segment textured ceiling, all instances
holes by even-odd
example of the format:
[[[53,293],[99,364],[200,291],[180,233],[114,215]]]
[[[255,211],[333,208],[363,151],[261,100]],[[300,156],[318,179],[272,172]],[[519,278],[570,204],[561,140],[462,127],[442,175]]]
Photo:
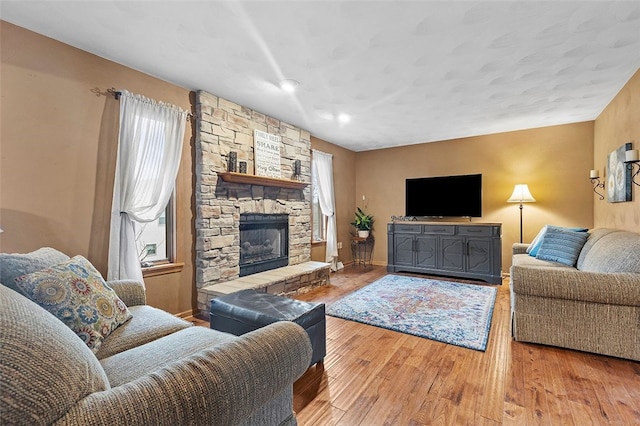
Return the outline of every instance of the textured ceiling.
[[[640,1],[560,1],[548,2],[526,1],[237,1],[233,2],[211,1],[2,1],[0,11],[2,19],[191,90],[204,90],[308,130],[315,136],[356,151],[441,140],[595,119],[640,66]],[[295,94],[284,93],[277,83],[286,78],[301,82]],[[344,112],[352,117],[349,123],[340,123],[336,117]]]

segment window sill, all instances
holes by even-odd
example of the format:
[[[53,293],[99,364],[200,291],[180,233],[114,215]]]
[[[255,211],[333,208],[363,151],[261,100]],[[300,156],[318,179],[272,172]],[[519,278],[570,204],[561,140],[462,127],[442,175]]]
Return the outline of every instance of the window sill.
[[[161,275],[181,272],[184,266],[184,262],[180,262],[176,263],[168,263],[160,264],[149,267],[142,268],[143,278]]]

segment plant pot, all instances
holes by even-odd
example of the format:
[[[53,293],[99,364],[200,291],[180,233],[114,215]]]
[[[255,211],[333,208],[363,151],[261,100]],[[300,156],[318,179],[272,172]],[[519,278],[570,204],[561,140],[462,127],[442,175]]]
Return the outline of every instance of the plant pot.
[[[359,230],[357,231],[358,237],[363,238],[368,238],[370,231],[368,230]]]

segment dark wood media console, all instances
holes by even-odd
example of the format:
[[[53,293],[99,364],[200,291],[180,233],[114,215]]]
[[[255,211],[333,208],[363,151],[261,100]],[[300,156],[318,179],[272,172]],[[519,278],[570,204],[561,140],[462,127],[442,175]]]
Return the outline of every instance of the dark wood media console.
[[[388,242],[388,253],[387,272],[413,272],[482,280],[494,284],[502,284],[501,257],[501,224],[493,223],[422,222],[396,222],[387,224]]]

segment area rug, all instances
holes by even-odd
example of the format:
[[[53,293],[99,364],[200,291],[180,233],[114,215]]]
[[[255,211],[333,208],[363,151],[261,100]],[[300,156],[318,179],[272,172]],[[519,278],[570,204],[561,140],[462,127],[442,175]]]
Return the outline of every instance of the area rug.
[[[481,351],[486,350],[497,289],[489,286],[457,283],[430,279],[396,275],[388,275],[348,295],[329,305],[327,309],[328,315],[405,333],[463,347]]]

